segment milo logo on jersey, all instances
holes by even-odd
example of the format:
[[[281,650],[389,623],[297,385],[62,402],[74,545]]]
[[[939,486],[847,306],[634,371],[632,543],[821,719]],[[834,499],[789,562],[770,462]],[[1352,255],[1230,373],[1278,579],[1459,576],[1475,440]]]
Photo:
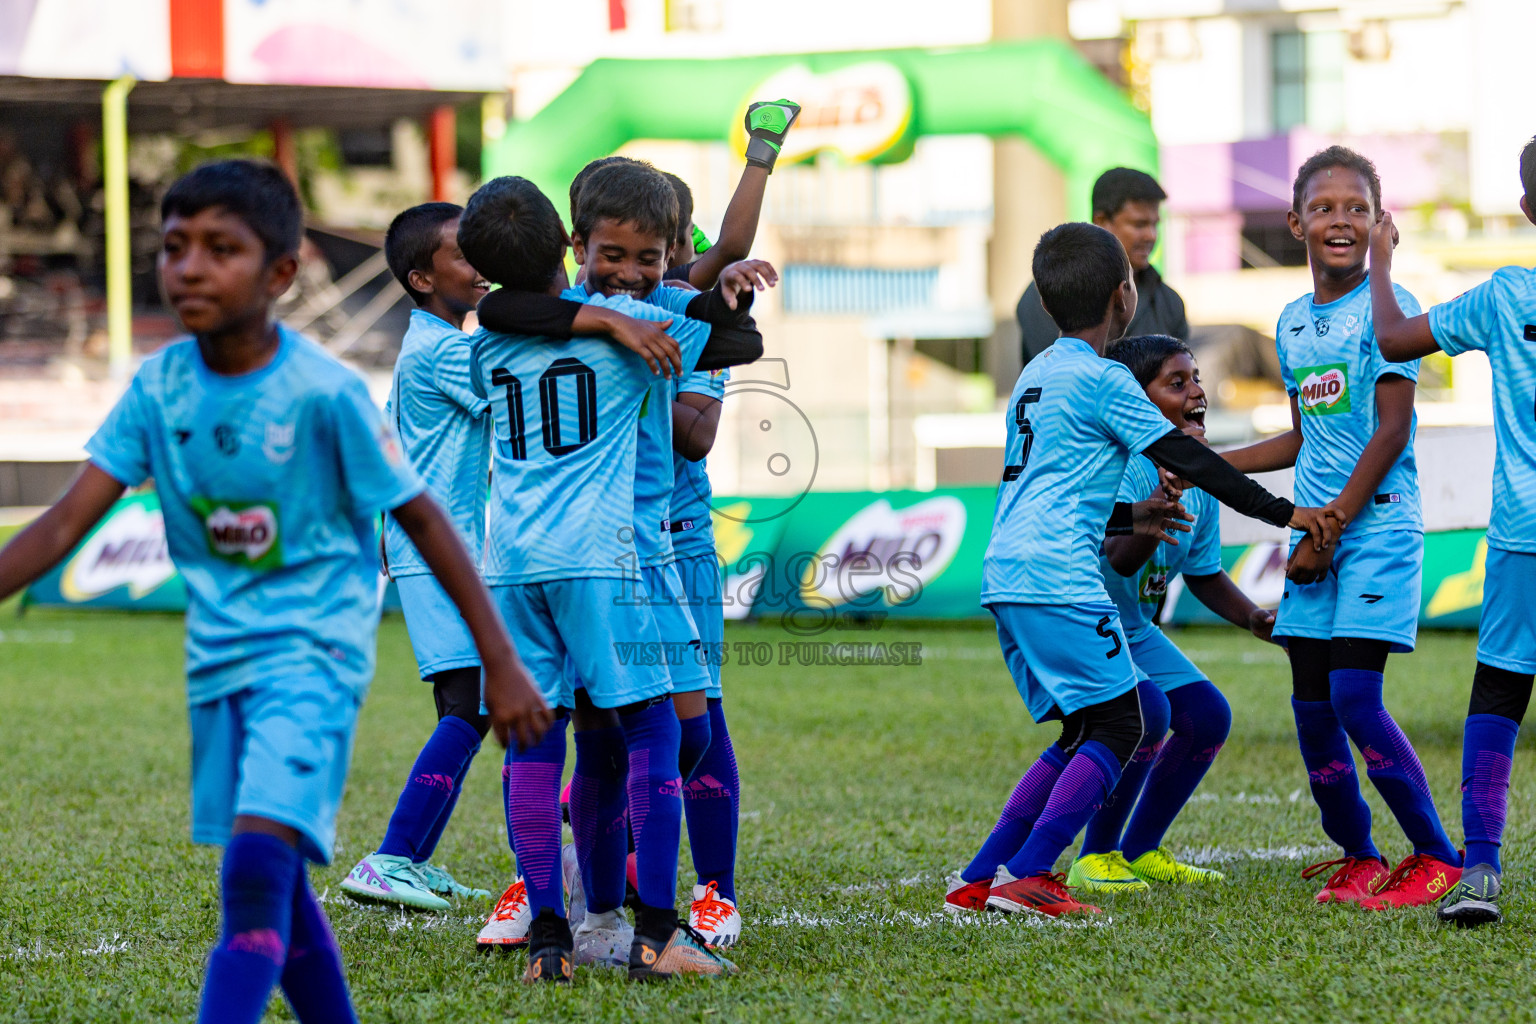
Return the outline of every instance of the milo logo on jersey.
[[[273,569],[283,564],[276,506],[270,503],[220,501],[195,497],[190,504],[204,522],[206,540],[211,553],[234,563],[256,569]]]
[[[1301,412],[1306,415],[1328,415],[1351,412],[1347,363],[1336,363],[1298,369],[1296,374],[1299,384],[1299,402]]]
[[[1139,588],[1139,599],[1142,604],[1154,604],[1162,600],[1167,592],[1168,575],[1165,567],[1150,562],[1144,567]]]

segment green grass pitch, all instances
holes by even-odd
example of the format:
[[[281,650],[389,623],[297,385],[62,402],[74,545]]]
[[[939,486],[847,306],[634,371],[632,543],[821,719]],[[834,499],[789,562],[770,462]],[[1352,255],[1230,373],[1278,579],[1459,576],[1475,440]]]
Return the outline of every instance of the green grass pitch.
[[[738,978],[637,989],[614,974],[588,969],[569,991],[530,990],[519,984],[522,956],[479,957],[471,940],[487,908],[475,903],[439,917],[362,908],[337,897],[336,882],[380,836],[400,784],[430,724],[432,706],[397,616],[382,626],[379,675],[363,712],[335,866],[313,872],[342,946],[364,1021],[617,1020],[724,1021],[948,1019],[1346,1021],[1528,1019],[1535,910],[1530,893],[1533,759],[1527,749],[1516,761],[1506,864],[1511,883],[1503,926],[1464,933],[1437,925],[1428,909],[1374,916],[1351,908],[1315,908],[1299,868],[1330,855],[1308,796],[1290,721],[1288,675],[1280,652],[1229,630],[1186,630],[1176,638],[1232,699],[1234,736],[1169,838],[1176,851],[1220,863],[1230,880],[1222,887],[1104,898],[1105,916],[1088,924],[1035,923],[992,915],[954,923],[938,911],[944,875],[968,860],[1021,771],[1055,733],[1030,724],[984,625],[900,627],[839,639],[921,641],[924,663],[915,667],[727,667],[727,698],[744,780],[739,880],[746,925]],[[0,1021],[190,1021],[218,914],[218,852],[188,842],[188,745],[181,673],[181,621],[171,617],[37,611],[0,620]],[[1459,838],[1459,747],[1475,641],[1468,635],[1426,635],[1419,652],[1390,664],[1387,701],[1418,748],[1452,836]],[[461,879],[499,890],[510,870],[499,808],[499,751],[484,752],[438,855]],[[1385,852],[1400,858],[1406,845],[1374,791],[1367,790]],[[731,626],[728,641],[788,641],[775,626]],[[290,1020],[286,1006],[275,1000],[268,1020]]]

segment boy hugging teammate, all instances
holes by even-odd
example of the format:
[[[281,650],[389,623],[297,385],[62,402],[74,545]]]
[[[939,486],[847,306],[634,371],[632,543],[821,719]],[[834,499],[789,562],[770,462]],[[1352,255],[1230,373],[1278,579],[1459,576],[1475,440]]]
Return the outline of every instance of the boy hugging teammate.
[[[273,305],[295,276],[302,218],[297,193],[277,168],[244,160],[203,165],[175,183],[162,200],[162,244],[157,264],[162,289],[191,338],[166,347],[144,362],[122,399],[87,446],[91,461],[63,499],[0,551],[0,599],[14,592],[60,561],[125,490],[153,477],[163,507],[169,550],[188,587],[187,665],[192,741],[192,829],[195,842],[225,845],[221,876],[223,929],[208,959],[199,1020],[222,1024],[259,1021],[274,985],[280,985],[299,1021],[355,1021],[337,947],[307,879],[304,860],[329,863],[359,705],[371,680],[379,609],[373,523],[380,511],[390,511],[462,617],[484,669],[484,700],[499,741],[537,742],[549,720],[548,708],[532,688],[457,533],[405,461],[359,379],[315,344],[274,322]],[[260,524],[264,531],[231,532],[229,520]]]
[[[1476,665],[1465,726],[1462,771],[1462,812],[1465,835],[1465,871],[1440,904],[1439,918],[1466,926],[1499,921],[1502,865],[1500,857],[1512,763],[1519,728],[1529,704],[1536,665],[1536,438],[1533,397],[1536,393],[1536,269],[1503,267],[1487,282],[1422,315],[1407,317],[1389,277],[1397,231],[1387,214],[1371,232],[1371,306],[1381,355],[1395,363],[1409,363],[1438,350],[1454,356],[1473,349],[1486,352],[1493,372],[1496,451],[1492,515],[1486,537],[1487,553]],[[1536,223],[1536,142],[1534,138],[1520,153],[1521,210]]]
[[[1064,224],[1044,234],[1034,252],[1033,271],[1043,302],[1064,335],[1023,370],[1011,396],[1005,468],[984,565],[982,601],[995,616],[1004,659],[1033,719],[1063,721],[1062,736],[1025,772],[976,857],[949,886],[944,907],[957,912],[987,909],[1049,915],[1098,911],[1074,899],[1053,870],[1057,859],[1111,793],[1144,738],[1145,722],[1137,691],[1137,675],[1116,608],[1106,592],[1098,553],[1107,528],[1132,529],[1168,539],[1163,524],[1189,516],[1169,500],[1115,507],[1129,454],[1145,452],[1153,462],[1202,487],[1220,502],[1269,522],[1309,530],[1317,544],[1332,540],[1333,528],[1323,510],[1299,508],[1270,494],[1170,423],[1149,400],[1125,365],[1102,358],[1106,346],[1122,335],[1136,308],[1136,292],[1126,251],[1111,233],[1089,224]]]
[[[578,772],[607,781],[607,805],[575,825],[589,918],[616,912],[624,893],[623,799],[634,832],[640,908],[627,961],[632,979],[664,978],[680,972],[721,973],[730,970],[676,914],[674,902],[681,813],[678,716],[672,706],[669,667],[622,664],[619,644],[662,645],[650,584],[658,577],[640,571],[639,536],[662,533],[663,522],[639,519],[636,456],[657,381],[643,358],[602,341],[538,339],[495,332],[487,307],[483,329],[474,336],[473,378],[478,391],[491,399],[495,419],[494,480],[486,574],[507,624],[528,659],[531,676],[560,713],[543,742],[508,754],[508,825],[532,913],[527,980],[569,981],[575,948],[562,894],[559,792],[569,711],[579,705],[566,660],[573,665],[594,723],[590,741],[578,740]],[[565,233],[549,201],[527,181],[505,177],[487,184],[470,201],[460,227],[459,240],[472,264],[505,289],[562,294]],[[613,192],[624,211],[613,216],[614,244],[604,251],[618,274],[655,263],[658,278],[676,229],[677,205],[669,183],[655,170],[617,165]],[[642,318],[670,322],[683,371],[691,371],[708,350],[726,362],[748,362],[761,352],[760,338],[726,340],[711,348],[708,326],[633,300],[629,279],[619,279],[612,297],[579,290],[566,295]]]
[[[1382,701],[1387,655],[1413,651],[1418,623],[1423,553],[1423,528],[1413,447],[1418,359],[1392,364],[1377,349],[1366,265],[1367,243],[1380,215],[1380,182],[1372,162],[1339,145],[1313,155],[1298,170],[1289,220],[1293,234],[1306,243],[1315,291],[1286,307],[1277,326],[1277,348],[1292,409],[1291,431],[1224,456],[1245,473],[1295,467],[1295,492],[1300,501],[1326,505],[1348,524],[1336,545],[1319,551],[1303,541],[1292,553],[1274,635],[1286,639],[1293,676],[1293,706],[1300,748],[1325,833],[1340,846],[1343,857],[1307,868],[1305,878],[1333,869],[1317,902],[1353,902],[1374,910],[1433,902],[1451,889],[1461,874],[1462,858],[1443,830],[1419,759]],[[1366,759],[1366,772],[1412,845],[1412,853],[1391,870],[1372,839],[1371,812],[1361,796],[1350,740]],[[1420,309],[1411,295],[1397,287],[1392,296],[1416,315]]]

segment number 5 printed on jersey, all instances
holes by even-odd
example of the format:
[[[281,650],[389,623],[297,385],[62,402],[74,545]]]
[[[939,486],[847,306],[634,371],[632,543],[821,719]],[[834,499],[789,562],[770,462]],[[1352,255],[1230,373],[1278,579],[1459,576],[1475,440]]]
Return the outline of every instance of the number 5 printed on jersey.
[[[1022,446],[1018,464],[1005,466],[1002,482],[1011,482],[1020,476],[1028,462],[1034,442],[1034,434],[1028,415],[1028,405],[1041,401],[1042,389],[1038,387],[1026,389],[1016,405],[1015,412],[1015,422],[1018,428]]]

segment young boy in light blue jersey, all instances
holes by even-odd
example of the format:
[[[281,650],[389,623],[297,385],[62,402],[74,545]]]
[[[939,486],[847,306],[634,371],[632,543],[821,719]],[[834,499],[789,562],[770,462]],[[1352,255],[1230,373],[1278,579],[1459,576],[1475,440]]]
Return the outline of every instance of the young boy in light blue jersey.
[[[725,267],[713,289],[705,293],[660,287],[674,228],[662,222],[662,208],[676,205],[675,189],[659,171],[637,160],[608,161],[585,176],[575,207],[576,255],[585,272],[583,285],[566,291],[562,298],[584,302],[594,294],[630,296],[710,325],[713,342],[697,365],[720,366],[720,352],[735,351],[734,362],[748,361],[760,353],[761,341],[748,315],[754,290],[777,280],[771,265],[748,260]],[[634,489],[634,531],[639,573],[663,642],[680,733],[680,768],[686,784],[712,745],[712,721],[707,694],[714,681],[685,590],[674,566],[670,507],[675,485],[672,425],[673,385],[658,377],[639,414]],[[578,759],[569,792],[577,864],[584,878],[610,877],[612,863],[625,855],[612,823],[624,815],[624,790],[605,751],[620,741],[617,721],[587,705],[582,678],[577,674],[574,716]],[[614,958],[624,931],[616,912],[622,892],[589,892],[586,916],[575,932],[576,963],[604,962]],[[526,292],[489,295],[479,309],[482,324],[503,331],[525,329]],[[735,935],[734,928],[714,928],[704,937],[713,944]]]
[[[569,657],[596,708],[617,713],[620,732],[605,754],[616,767],[628,751],[627,797],[638,855],[641,905],[629,955],[630,976],[636,980],[733,970],[678,920],[674,904],[681,805],[678,759],[679,728],[670,701],[671,684],[637,551],[635,426],[652,398],[654,376],[643,360],[604,341],[535,339],[482,330],[474,336],[473,380],[492,403],[496,432],[494,486],[485,574],[511,631],[524,645],[532,676],[562,713],[542,745],[509,755],[509,827],[533,914],[526,981],[569,981],[575,945],[565,914],[560,873],[560,778],[565,756],[564,731],[576,699],[565,670]],[[505,289],[561,291],[566,240],[555,210],[536,188],[520,178],[501,178],[487,184],[472,198],[460,223],[459,242],[472,264]],[[692,369],[711,340],[708,327],[621,296],[610,298],[579,293],[584,300],[671,325],[684,370]],[[600,878],[584,876],[590,912],[623,886],[622,858]],[[677,208],[668,188],[665,203],[636,212],[639,224],[659,219],[670,236]],[[737,357],[746,362],[760,353],[760,340]]]
[[[1188,591],[1226,620],[1268,641],[1275,615],[1250,601],[1222,571],[1218,504],[1208,493],[1163,479],[1150,459],[1131,458],[1117,498],[1122,502],[1175,498],[1194,516],[1191,535],[1172,545],[1144,535],[1107,537],[1100,561],[1107,589],[1121,617],[1134,664],[1144,679],[1138,686],[1147,733],[1110,797],[1087,825],[1080,854],[1068,873],[1068,884],[1087,891],[1144,891],[1149,883],[1198,883],[1222,881],[1222,872],[1178,862],[1161,843],[1165,833],[1210,768],[1228,736],[1231,710],[1222,694],[1158,627],[1156,620],[1171,584],[1181,573]],[[1205,438],[1206,398],[1190,348],[1176,338],[1155,335],[1124,339],[1110,348],[1108,357],[1126,365],[1168,421],[1191,437]]]
[[[1501,853],[1513,754],[1519,729],[1529,704],[1536,661],[1536,449],[1536,269],[1503,267],[1487,282],[1421,315],[1406,317],[1389,279],[1397,231],[1387,215],[1371,234],[1371,296],[1378,345],[1384,358],[1394,361],[1414,360],[1438,350],[1454,356],[1473,349],[1487,353],[1493,372],[1496,452],[1492,514],[1486,537],[1487,550],[1475,673],[1464,732],[1462,798],[1466,870],[1440,904],[1439,919],[1467,926],[1500,921]],[[1535,138],[1521,151],[1522,212],[1536,224],[1536,142]]]
[[[1131,528],[1131,506],[1115,507],[1129,455],[1144,452],[1156,463],[1205,488],[1225,504],[1278,525],[1307,529],[1321,544],[1332,532],[1321,509],[1298,509],[1243,477],[1197,441],[1176,428],[1152,405],[1125,365],[1102,358],[1106,345],[1122,336],[1136,308],[1136,292],[1126,251],[1109,231],[1087,224],[1065,224],[1043,234],[1034,252],[1033,277],[1062,337],[1024,368],[1010,398],[1006,462],[984,565],[981,601],[996,617],[1003,657],[1031,716],[1038,722],[1061,719],[1064,733],[1021,778],[991,833],[969,865],[949,885],[944,908],[956,912],[986,909],[1046,914],[1097,913],[1097,908],[1074,900],[1053,870],[1056,860],[1114,788],[1145,733],[1135,671],[1118,613],[1106,590],[1097,555],[1106,531]],[[1156,501],[1137,504],[1137,528],[1169,540],[1163,524],[1189,516],[1175,502]]]
[[[1303,543],[1292,554],[1274,636],[1285,638],[1291,664],[1299,745],[1325,833],[1341,847],[1343,857],[1306,868],[1308,879],[1333,868],[1317,902],[1353,902],[1374,910],[1432,903],[1458,881],[1462,860],[1441,825],[1419,758],[1383,703],[1383,674],[1389,654],[1414,650],[1421,592],[1423,527],[1413,446],[1417,361],[1389,364],[1376,347],[1366,263],[1368,235],[1380,216],[1380,181],[1369,159],[1336,145],[1310,157],[1298,171],[1289,220],[1293,234],[1307,246],[1315,291],[1286,306],[1277,326],[1277,347],[1292,411],[1291,430],[1225,456],[1245,473],[1294,467],[1297,500],[1329,506],[1348,524],[1336,547],[1320,553]],[[1350,740],[1365,757],[1367,773],[1412,844],[1412,853],[1390,871],[1371,835],[1371,813],[1360,794]],[[1420,308],[1409,293],[1397,287],[1395,296],[1416,315]]]
[[[305,860],[329,863],[358,709],[371,679],[379,609],[374,522],[381,510],[392,512],[458,607],[476,643],[486,676],[485,698],[499,741],[536,742],[548,721],[548,710],[528,681],[456,531],[409,467],[359,379],[316,345],[274,322],[271,308],[296,274],[302,215],[294,188],[277,168],[245,160],[204,165],[178,181],[162,200],[163,238],[157,267],[163,292],[192,338],[169,346],[147,360],[87,448],[91,461],[64,498],[0,552],[0,593],[8,596],[62,558],[108,510],[124,489],[153,477],[163,507],[169,550],[188,586],[188,679],[192,740],[192,829],[195,842],[225,845],[221,881],[224,931],[209,957],[199,1021],[253,1023],[263,1016],[273,985],[280,984],[300,1021],[355,1021],[337,949],[303,866]]]

